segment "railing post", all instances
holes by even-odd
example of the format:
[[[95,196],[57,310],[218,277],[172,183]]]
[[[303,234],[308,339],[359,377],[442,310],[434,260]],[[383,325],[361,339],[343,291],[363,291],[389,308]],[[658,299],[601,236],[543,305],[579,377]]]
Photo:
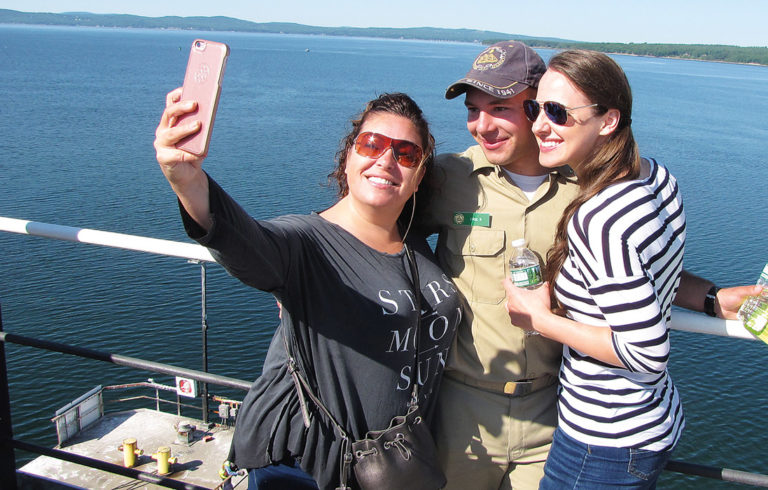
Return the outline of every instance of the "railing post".
[[[206,273],[206,263],[201,261],[201,305],[202,327],[202,371],[208,373],[207,332],[208,328],[207,315],[207,299],[206,292],[207,288]],[[202,383],[202,419],[204,423],[208,424],[208,388],[207,383]]]
[[[9,387],[5,354],[5,343],[3,340],[0,344],[0,475],[4,475],[5,485],[9,485],[7,488],[14,490],[17,488],[15,467],[15,459],[14,448],[12,444],[13,436],[11,420],[10,401]],[[0,332],[3,332],[1,306],[0,308]],[[9,479],[8,475],[13,475]]]

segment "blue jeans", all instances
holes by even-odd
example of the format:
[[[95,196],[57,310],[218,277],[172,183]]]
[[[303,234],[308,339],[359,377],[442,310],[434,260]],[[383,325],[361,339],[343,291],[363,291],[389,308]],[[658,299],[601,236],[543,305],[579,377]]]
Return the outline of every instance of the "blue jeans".
[[[553,442],[544,469],[545,476],[540,483],[539,489],[549,490],[574,489],[612,489],[616,488],[655,489],[657,480],[671,454],[671,451],[660,452],[628,448],[617,448],[584,444],[570,437],[558,428],[554,433]]]
[[[298,463],[294,461],[289,464],[276,464],[256,469],[250,469],[248,473],[248,490],[318,490],[318,487],[312,476],[302,470]]]

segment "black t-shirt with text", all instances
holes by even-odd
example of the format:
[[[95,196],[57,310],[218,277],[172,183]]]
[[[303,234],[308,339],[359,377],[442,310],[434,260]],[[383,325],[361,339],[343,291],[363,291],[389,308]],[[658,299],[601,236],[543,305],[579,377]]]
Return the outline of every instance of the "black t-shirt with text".
[[[182,208],[182,214],[188,234],[209,249],[230,274],[248,285],[272,293],[282,305],[282,319],[269,347],[261,376],[254,382],[239,411],[233,445],[235,463],[242,468],[255,468],[297,457],[303,468],[313,476],[321,488],[333,488],[338,484],[341,444],[333,429],[308,398],[307,403],[312,415],[309,429],[304,428],[298,397],[287,369],[282,329],[291,329],[297,338],[302,367],[316,383],[315,391],[353,440],[363,438],[367,431],[387,428],[392,417],[405,414],[410,397],[417,313],[409,265],[405,253],[387,254],[371,249],[345,230],[317,215],[288,215],[264,222],[252,219],[210,178],[210,205],[215,224],[206,236]],[[461,299],[452,282],[441,271],[424,237],[409,236],[407,242],[416,256],[421,294],[421,317],[418,378],[420,386],[420,404],[427,419],[431,416],[448,353],[461,317]]]

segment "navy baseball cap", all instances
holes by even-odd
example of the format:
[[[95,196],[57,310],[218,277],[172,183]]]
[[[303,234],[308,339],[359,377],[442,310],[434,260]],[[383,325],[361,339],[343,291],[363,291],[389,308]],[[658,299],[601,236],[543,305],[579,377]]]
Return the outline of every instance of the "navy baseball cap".
[[[482,51],[473,62],[472,69],[461,79],[449,86],[445,95],[446,99],[452,99],[467,91],[468,87],[473,87],[499,98],[511,98],[528,88],[536,88],[541,77],[546,70],[546,66],[542,59],[532,48],[518,41],[507,41],[494,44]]]

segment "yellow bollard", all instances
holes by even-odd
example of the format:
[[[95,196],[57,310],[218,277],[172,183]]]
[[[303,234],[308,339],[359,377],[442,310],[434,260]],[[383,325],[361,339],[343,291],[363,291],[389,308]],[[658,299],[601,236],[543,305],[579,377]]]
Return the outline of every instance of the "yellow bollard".
[[[176,463],[177,459],[176,457],[170,457],[171,451],[170,447],[166,446],[162,446],[164,447],[159,447],[157,453],[152,455],[152,459],[154,459],[157,461],[158,469],[158,475],[165,475],[170,473],[170,465]]]
[[[123,441],[123,445],[119,446],[118,450],[123,452],[124,456],[124,466],[128,468],[134,467],[136,463],[136,455],[143,455],[143,450],[137,449],[137,442],[135,438],[128,438]]]

